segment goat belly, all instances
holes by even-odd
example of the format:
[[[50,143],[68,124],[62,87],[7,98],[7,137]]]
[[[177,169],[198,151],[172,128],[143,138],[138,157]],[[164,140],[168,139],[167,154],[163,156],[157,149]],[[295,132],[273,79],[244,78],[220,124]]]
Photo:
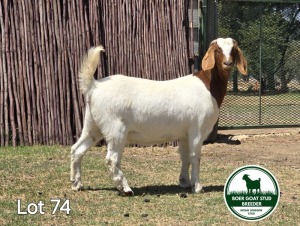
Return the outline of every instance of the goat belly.
[[[161,144],[173,141],[178,139],[178,137],[171,135],[173,134],[168,134],[164,136],[159,137],[155,136],[152,135],[154,134],[141,133],[133,131],[134,132],[129,132],[127,142],[129,144],[148,145]]]
[[[131,130],[129,131],[127,141],[131,144],[148,145],[159,144],[173,141],[187,136],[186,130],[184,130],[181,128],[176,128],[176,126],[170,124],[165,126],[164,125],[156,126],[147,127],[139,130]]]

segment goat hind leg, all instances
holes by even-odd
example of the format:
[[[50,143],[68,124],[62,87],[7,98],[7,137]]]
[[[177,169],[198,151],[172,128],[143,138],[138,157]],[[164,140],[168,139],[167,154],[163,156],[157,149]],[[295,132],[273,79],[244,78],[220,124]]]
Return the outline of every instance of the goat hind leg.
[[[80,137],[76,143],[72,146],[71,150],[70,179],[73,183],[72,189],[75,190],[80,190],[82,186],[81,181],[81,161],[85,153],[99,141],[104,138],[101,132],[95,123],[91,114],[90,107],[88,103],[87,102],[85,113],[84,125],[81,136]]]
[[[82,135],[78,141],[72,146],[71,151],[71,158],[70,171],[71,169],[70,175],[70,179],[73,183],[72,188],[72,190],[81,190],[82,188],[81,175],[81,162],[84,155],[91,147],[93,147],[100,139],[101,141],[101,137],[98,137],[98,139],[95,139],[94,137],[86,135]]]
[[[178,148],[180,155],[182,164],[181,166],[181,170],[179,178],[179,186],[183,188],[187,188],[191,187],[191,182],[189,176],[190,159],[189,154],[189,149],[187,140],[179,140],[179,150]]]
[[[131,196],[135,195],[129,186],[127,180],[124,175],[121,169],[121,162],[122,152],[124,148],[125,144],[126,135],[125,131],[123,134],[118,134],[121,136],[117,138],[119,139],[113,139],[109,141],[108,142],[107,148],[108,147],[106,158],[106,162],[113,177],[113,181],[114,181],[117,188],[122,195]]]

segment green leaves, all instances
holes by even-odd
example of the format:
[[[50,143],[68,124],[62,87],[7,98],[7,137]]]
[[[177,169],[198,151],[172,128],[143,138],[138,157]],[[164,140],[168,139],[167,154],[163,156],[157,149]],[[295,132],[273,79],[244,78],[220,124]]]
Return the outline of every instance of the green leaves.
[[[262,89],[267,92],[275,90],[277,80],[280,84],[282,89],[286,88],[288,82],[295,78],[296,79],[300,77],[297,72],[296,55],[300,52],[299,45],[300,35],[298,29],[300,22],[300,10],[298,4],[259,3],[249,2],[231,2],[231,4],[227,4],[226,1],[220,1],[218,6],[219,14],[218,20],[219,28],[219,36],[229,36],[236,39],[243,50],[248,62],[248,70],[250,75],[259,80],[260,74],[262,77]]]

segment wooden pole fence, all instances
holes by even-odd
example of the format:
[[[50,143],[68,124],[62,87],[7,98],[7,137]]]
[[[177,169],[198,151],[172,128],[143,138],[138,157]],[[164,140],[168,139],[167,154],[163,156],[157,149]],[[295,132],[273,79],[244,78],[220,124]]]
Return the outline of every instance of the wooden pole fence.
[[[107,51],[101,56],[101,62],[95,77],[100,78],[115,74],[120,74],[157,80],[166,80],[182,76],[192,72],[189,63],[190,52],[187,15],[189,0],[80,0],[76,1],[68,0],[47,0],[43,1],[29,0],[2,0],[0,4],[0,131],[0,146],[32,145],[39,144],[51,145],[55,144],[70,145],[79,137],[83,126],[84,102],[83,96],[79,93],[77,76],[82,56],[90,46],[102,44]]]

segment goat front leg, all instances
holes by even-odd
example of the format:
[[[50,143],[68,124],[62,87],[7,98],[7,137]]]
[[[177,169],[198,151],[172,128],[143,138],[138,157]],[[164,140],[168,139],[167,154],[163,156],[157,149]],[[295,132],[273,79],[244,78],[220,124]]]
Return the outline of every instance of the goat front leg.
[[[191,186],[191,182],[189,177],[189,173],[190,161],[188,144],[187,140],[179,140],[179,151],[181,159],[182,164],[181,166],[181,170],[179,178],[179,186],[183,188],[190,188]]]
[[[115,185],[119,191],[122,195],[131,196],[135,195],[129,186],[127,180],[124,175],[121,169],[121,161],[122,149],[115,149],[114,147],[116,146],[111,143],[108,143],[108,148],[106,158],[106,162],[112,175]]]
[[[199,179],[200,169],[200,156],[202,144],[203,142],[200,137],[197,137],[190,139],[189,143],[190,153],[190,159],[192,168],[191,173],[191,177],[192,191],[196,193],[204,192],[202,187],[200,183],[200,177]]]

